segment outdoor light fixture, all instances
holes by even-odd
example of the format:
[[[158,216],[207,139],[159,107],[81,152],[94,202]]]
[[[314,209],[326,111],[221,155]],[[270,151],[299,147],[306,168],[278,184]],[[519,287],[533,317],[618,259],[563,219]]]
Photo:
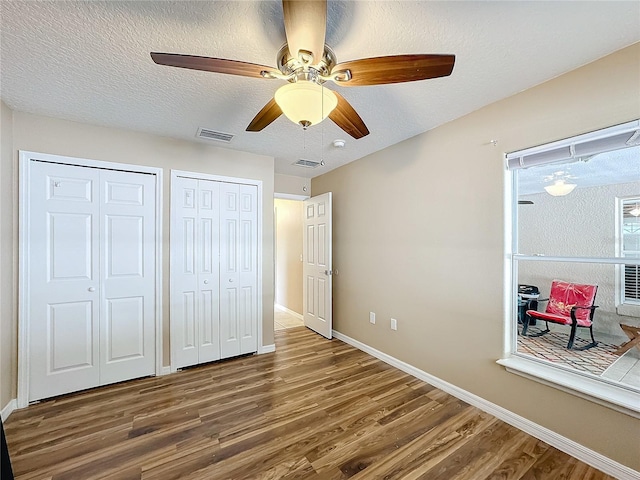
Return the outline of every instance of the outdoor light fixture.
[[[577,184],[568,183],[563,179],[556,180],[552,185],[545,186],[544,188],[549,195],[556,196],[564,196],[572,192],[575,188]]]
[[[279,88],[276,92],[274,97],[276,102],[286,117],[296,124],[300,124],[305,129],[312,125],[318,124],[323,120],[336,108],[338,101],[336,95],[330,90],[314,82],[306,80],[300,80],[294,83],[289,83]]]

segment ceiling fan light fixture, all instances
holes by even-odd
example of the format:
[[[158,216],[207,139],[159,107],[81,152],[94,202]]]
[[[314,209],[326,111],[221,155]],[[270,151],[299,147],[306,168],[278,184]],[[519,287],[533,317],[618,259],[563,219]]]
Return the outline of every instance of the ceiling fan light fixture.
[[[335,109],[338,103],[336,95],[330,90],[316,83],[305,80],[301,80],[294,83],[289,83],[279,88],[276,92],[274,97],[276,102],[286,117],[295,123],[306,127],[320,123],[323,120]]]
[[[575,188],[577,184],[567,183],[563,179],[557,180],[552,184],[544,187],[547,193],[553,196],[563,196],[567,195],[572,192]]]

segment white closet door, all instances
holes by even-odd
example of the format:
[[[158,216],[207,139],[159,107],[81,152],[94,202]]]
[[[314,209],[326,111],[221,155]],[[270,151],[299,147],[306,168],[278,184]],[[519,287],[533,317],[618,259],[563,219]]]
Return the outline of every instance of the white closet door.
[[[245,354],[257,351],[257,277],[257,221],[258,217],[257,206],[257,187],[253,185],[240,185],[240,231],[239,254],[239,307],[240,353]]]
[[[197,340],[199,348],[199,363],[208,362],[220,359],[219,302],[219,183],[205,180],[198,180],[198,202],[197,255],[197,268],[199,287],[199,306]]]
[[[240,336],[239,301],[240,297],[240,270],[239,266],[240,260],[240,185],[229,183],[220,183],[220,227],[221,231],[220,240],[220,313],[221,359],[241,355]]]
[[[172,235],[172,248],[176,253],[174,257],[171,316],[172,328],[172,347],[174,354],[174,369],[220,359],[219,304],[219,183],[211,181],[177,177],[173,189],[178,194],[173,200],[175,217]]]
[[[171,235],[171,243],[175,253],[171,274],[172,280],[171,319],[171,346],[174,358],[175,368],[198,364],[198,343],[197,339],[199,304],[197,265],[197,233],[198,213],[197,209],[198,189],[198,180],[179,177],[175,181],[173,192],[178,192],[172,200],[175,218]]]
[[[172,275],[171,309],[173,369],[257,351],[257,253],[258,249],[257,226],[257,187],[202,179],[175,177],[173,181],[173,229],[171,237],[173,266]]]
[[[100,170],[101,221],[100,228],[102,238],[101,261],[101,278],[102,298],[100,316],[100,350],[101,354],[100,383],[106,384],[154,374],[155,368],[155,176],[136,173]]]
[[[99,170],[39,162],[32,162],[30,183],[29,254],[29,320],[30,324],[29,353],[29,401],[98,386],[100,381],[99,370],[99,301],[100,290],[99,273]]]
[[[257,186],[221,183],[220,192],[221,211],[220,272],[220,312],[221,356],[225,358],[257,351],[257,217]]]

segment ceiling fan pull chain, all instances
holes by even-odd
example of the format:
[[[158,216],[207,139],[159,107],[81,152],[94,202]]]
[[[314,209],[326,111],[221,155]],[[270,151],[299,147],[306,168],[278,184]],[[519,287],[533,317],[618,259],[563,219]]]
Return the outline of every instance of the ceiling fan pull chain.
[[[321,153],[320,166],[324,167],[325,165],[324,158],[324,123],[322,123],[321,128]],[[323,112],[324,112],[324,95],[322,95],[322,103],[321,107]],[[324,85],[322,85],[322,89],[325,89]]]

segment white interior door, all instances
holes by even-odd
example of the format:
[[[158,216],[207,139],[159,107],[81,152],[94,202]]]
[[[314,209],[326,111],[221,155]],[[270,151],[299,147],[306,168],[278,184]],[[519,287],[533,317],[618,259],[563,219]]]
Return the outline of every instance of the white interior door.
[[[198,214],[196,250],[199,300],[197,343],[198,347],[198,363],[214,361],[221,358],[220,347],[219,297],[219,245],[220,231],[219,206],[220,186],[218,182],[203,180],[198,180]]]
[[[303,254],[303,316],[305,326],[330,339],[332,339],[332,193],[328,192],[311,198],[304,201],[303,238],[304,247]]]
[[[172,249],[177,253],[173,254],[171,317],[172,332],[171,341],[174,356],[174,369],[220,359],[219,320],[219,182],[182,177],[174,178],[173,192],[177,196],[172,201],[174,218],[172,236]]]
[[[101,357],[100,368],[100,381],[102,385],[155,374],[155,258],[156,254],[155,235],[155,175],[116,171],[100,170],[100,188],[101,277],[100,346]]]
[[[173,218],[171,236],[172,259],[171,280],[171,345],[173,357],[172,362],[175,369],[198,364],[198,343],[197,339],[199,306],[199,282],[197,272],[197,253],[199,249],[197,239],[198,210],[197,206],[198,192],[198,180],[181,177],[173,179],[172,210]]]
[[[242,185],[231,183],[220,183],[220,223],[221,227],[220,248],[220,319],[221,357],[226,358],[257,351],[257,187],[250,185]]]
[[[240,185],[240,225],[239,270],[239,317],[240,355],[257,351],[258,341],[257,336],[258,312],[257,300],[258,296],[257,287],[257,254],[258,250],[257,225],[258,214],[257,209],[257,187],[253,185]]]
[[[239,327],[240,273],[239,265],[240,257],[240,244],[239,240],[240,230],[240,184],[222,183],[220,190],[220,200],[221,204],[220,221],[221,232],[220,243],[220,315],[221,355],[224,358],[240,355],[240,331]]]
[[[29,313],[29,400],[35,400],[155,373],[155,178],[151,175],[129,173],[42,162],[32,162],[29,189],[29,233],[30,243],[28,251]]]
[[[29,401],[98,386],[100,382],[99,361],[99,318],[100,300],[99,259],[99,170],[39,162],[32,162],[31,170],[29,231],[31,242],[29,250],[29,320],[30,324],[29,353]]]

